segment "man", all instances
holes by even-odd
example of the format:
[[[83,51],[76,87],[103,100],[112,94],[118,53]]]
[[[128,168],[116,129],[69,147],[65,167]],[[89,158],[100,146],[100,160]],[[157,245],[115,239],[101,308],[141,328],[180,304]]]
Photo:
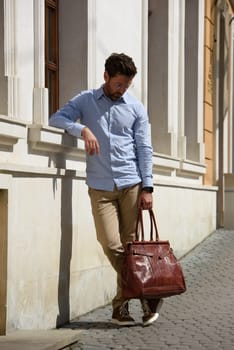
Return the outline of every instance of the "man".
[[[148,116],[142,104],[127,92],[137,71],[136,67],[131,57],[124,54],[114,53],[105,61],[104,84],[98,89],[84,91],[69,101],[66,105],[51,116],[49,125],[64,129],[71,135],[83,138],[85,144],[87,167],[87,183],[98,240],[110,262],[117,273],[117,293],[112,302],[113,309],[112,322],[119,325],[134,325],[134,319],[129,315],[128,300],[122,299],[121,286],[121,272],[123,257],[123,244],[134,239],[138,208],[147,209],[152,209],[152,194],[153,190],[152,173],[152,149],[149,134]],[[162,300],[141,300],[143,312],[143,325],[149,325],[157,319]],[[76,123],[79,118],[80,123]]]

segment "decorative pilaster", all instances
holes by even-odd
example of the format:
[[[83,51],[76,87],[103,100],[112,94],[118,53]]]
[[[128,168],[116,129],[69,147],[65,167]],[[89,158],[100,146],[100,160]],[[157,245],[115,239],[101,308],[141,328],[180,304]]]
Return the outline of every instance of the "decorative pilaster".
[[[143,103],[146,109],[147,109],[148,101],[148,1],[142,1],[142,7],[141,11],[142,17],[142,35],[141,50],[142,54],[141,61],[141,69],[142,73],[141,82],[141,100]]]
[[[48,125],[48,90],[45,86],[45,30],[45,19],[44,15],[45,11],[45,0],[34,0],[34,79],[33,102],[33,123],[40,125]]]
[[[185,0],[180,0],[179,4],[180,18],[179,28],[178,51],[179,62],[178,65],[178,77],[179,75],[178,84],[178,135],[177,144],[178,150],[177,154],[180,159],[186,159],[186,138],[185,134],[184,105],[184,63],[185,59],[184,58],[184,51],[185,29]]]
[[[229,146],[229,169],[230,173],[234,173],[234,153],[233,149],[234,145],[234,129],[233,116],[232,118],[234,111],[234,80],[233,76],[234,72],[234,60],[233,56],[234,50],[234,18],[233,16],[230,20],[230,53],[229,57],[230,61],[230,72],[229,99],[230,112],[229,115],[229,129],[228,127],[229,133],[229,141],[230,139]]]
[[[8,99],[7,97],[8,102],[7,115],[12,118],[16,118],[18,114],[18,83],[16,62],[16,58],[17,52],[16,53],[15,26],[15,0],[5,0],[4,3],[4,46],[5,68],[5,75],[7,78],[7,91]]]
[[[168,15],[169,19],[168,24],[168,131],[171,135],[170,142],[170,155],[176,157],[177,155],[177,146],[178,124],[178,116],[179,108],[178,104],[179,98],[179,85],[180,81],[179,72],[179,45],[180,23],[180,8],[179,4],[180,0],[169,0],[168,7]]]
[[[92,88],[97,85],[96,84],[96,58],[97,54],[96,47],[96,0],[88,0],[88,88]]]
[[[185,84],[184,100],[185,116],[185,134],[187,142],[186,143],[186,159],[190,161],[204,163],[203,127],[203,72],[204,62],[203,64],[204,50],[204,1],[194,2],[185,2]]]
[[[205,10],[204,0],[199,0],[198,11],[198,17],[199,21],[198,30],[198,83],[197,88],[198,92],[197,99],[197,121],[198,125],[197,130],[197,135],[198,145],[199,151],[198,162],[203,163],[205,162],[205,148],[203,140],[204,120],[204,35],[205,27],[204,29],[205,22],[204,24]]]

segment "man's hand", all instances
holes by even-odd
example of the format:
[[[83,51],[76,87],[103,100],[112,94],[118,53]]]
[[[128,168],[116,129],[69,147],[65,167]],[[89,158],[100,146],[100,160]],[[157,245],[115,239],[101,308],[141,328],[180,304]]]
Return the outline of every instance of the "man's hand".
[[[142,190],[139,196],[138,203],[138,208],[141,208],[146,210],[147,208],[147,210],[152,209],[153,205],[153,198],[152,193],[149,193],[143,190]]]
[[[84,139],[86,152],[90,155],[98,154],[100,150],[99,144],[97,139],[92,132],[88,127],[84,127],[82,130],[81,135],[83,138]]]

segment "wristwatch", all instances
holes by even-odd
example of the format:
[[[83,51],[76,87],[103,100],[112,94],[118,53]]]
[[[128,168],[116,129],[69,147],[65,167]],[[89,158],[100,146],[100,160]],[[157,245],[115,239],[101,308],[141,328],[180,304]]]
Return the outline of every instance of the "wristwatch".
[[[148,193],[152,193],[154,189],[153,187],[144,187],[143,186],[142,191],[144,191]]]

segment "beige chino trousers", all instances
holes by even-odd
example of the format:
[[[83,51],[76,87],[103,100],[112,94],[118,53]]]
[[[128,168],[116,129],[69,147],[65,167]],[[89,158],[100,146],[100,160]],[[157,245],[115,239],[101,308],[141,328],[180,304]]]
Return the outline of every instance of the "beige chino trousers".
[[[89,188],[88,192],[90,197],[97,238],[110,262],[117,273],[117,292],[112,302],[113,309],[121,305],[125,301],[122,297],[121,284],[121,272],[123,260],[123,245],[134,238],[137,218],[138,209],[137,207],[139,194],[141,189],[141,184],[137,184],[137,185],[120,190],[115,187],[114,191],[109,191],[97,190]]]

